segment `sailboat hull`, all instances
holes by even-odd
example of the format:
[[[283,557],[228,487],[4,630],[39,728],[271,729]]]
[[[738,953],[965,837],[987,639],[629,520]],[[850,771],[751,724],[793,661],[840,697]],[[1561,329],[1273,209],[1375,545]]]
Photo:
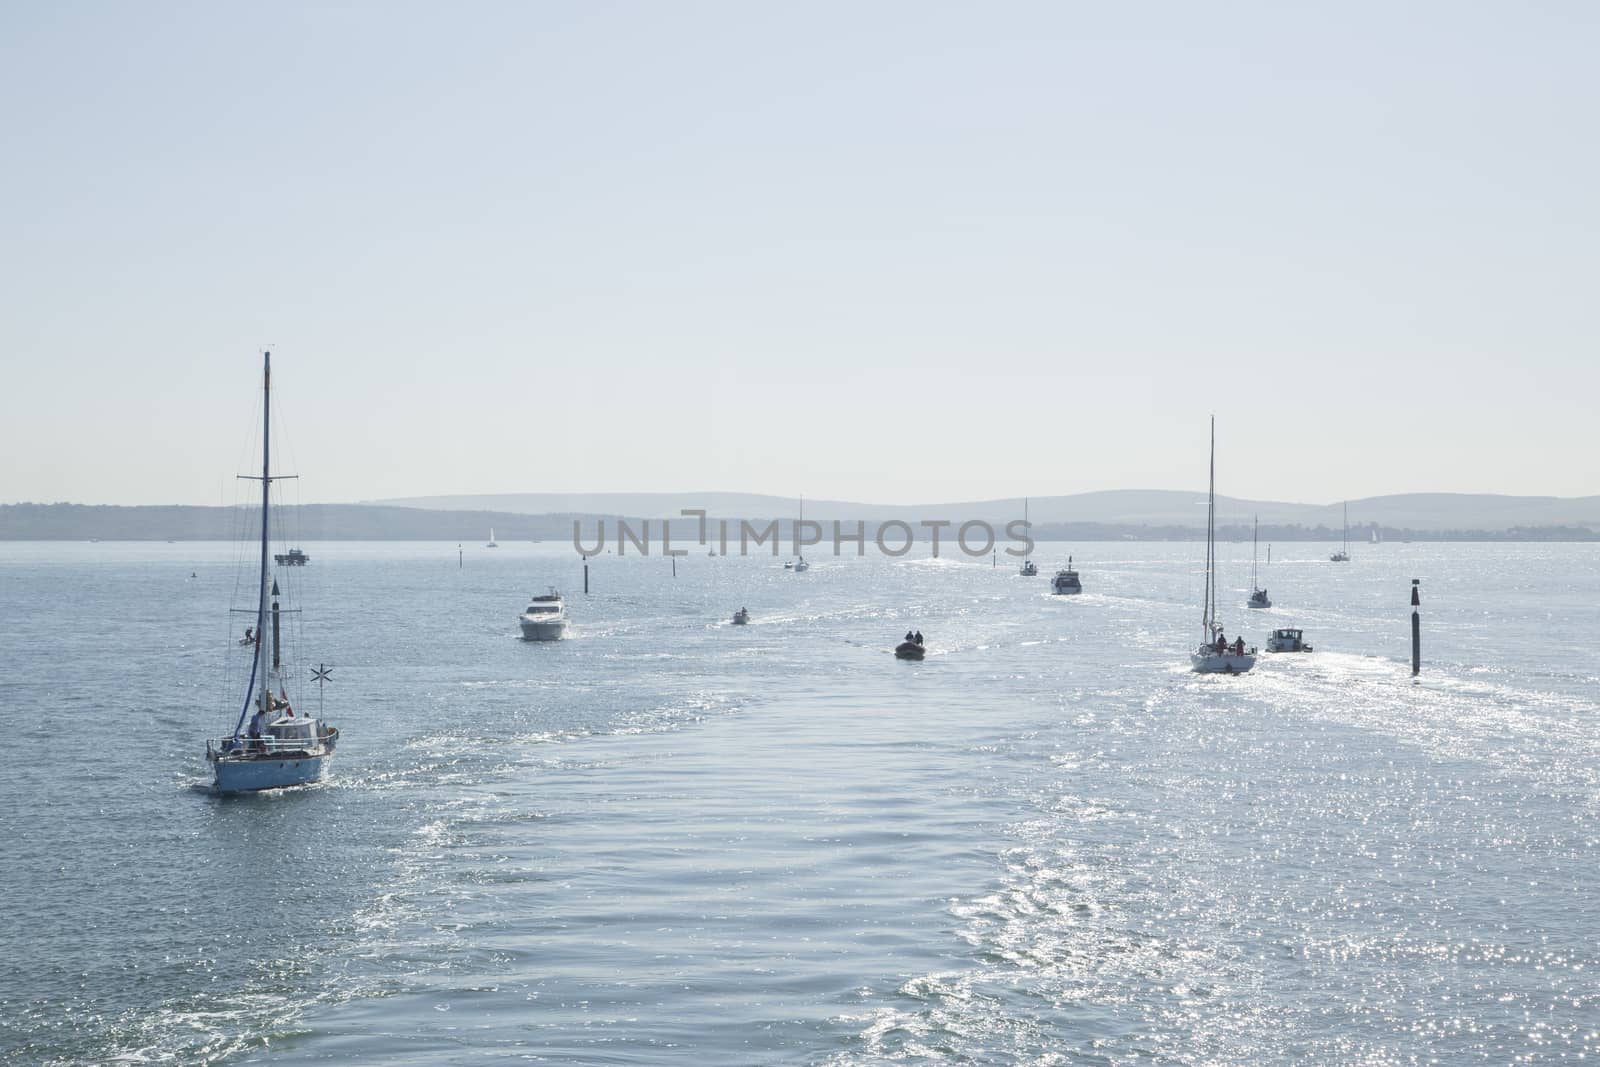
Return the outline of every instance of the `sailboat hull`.
[[[221,794],[254,792],[309,784],[323,779],[332,752],[292,757],[238,759],[220,758],[213,761],[215,777],[214,784],[215,791]]]
[[[1192,671],[1199,673],[1243,674],[1255,667],[1256,657],[1253,653],[1238,654],[1218,652],[1201,649],[1191,655]]]

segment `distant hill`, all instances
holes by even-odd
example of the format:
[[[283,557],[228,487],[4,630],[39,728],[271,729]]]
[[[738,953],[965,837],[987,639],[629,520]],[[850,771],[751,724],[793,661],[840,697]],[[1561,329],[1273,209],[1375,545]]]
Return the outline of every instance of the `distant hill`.
[[[735,539],[740,518],[763,526],[776,518],[787,541],[791,524],[786,499],[735,494],[677,495],[597,494],[590,496],[475,497],[462,500],[502,501],[501,509],[449,510],[391,504],[322,504],[283,508],[278,514],[290,539],[304,542],[350,540],[422,540],[482,544],[492,527],[499,541],[572,541],[574,520],[581,522],[585,543],[592,543],[599,522],[606,522],[608,540],[615,544],[617,519],[627,519],[637,531],[648,518],[658,545],[662,520],[682,507],[705,506],[714,519],[728,519]],[[1351,502],[1351,540],[1366,541],[1374,528],[1383,540],[1600,540],[1600,508],[1594,499],[1488,497],[1427,494]],[[254,509],[176,506],[118,506],[26,503],[0,506],[0,540],[234,540],[246,535],[257,522]],[[1205,498],[1185,492],[1128,491],[1030,500],[1029,512],[1036,541],[1189,540],[1204,536]],[[1263,540],[1336,542],[1342,535],[1342,507],[1219,499],[1219,536],[1225,540],[1248,540],[1253,516],[1260,514]],[[876,506],[824,501],[806,503],[806,515],[831,532],[831,522],[864,523],[869,539],[883,522],[904,521],[924,539],[923,520],[988,520],[1004,542],[1004,524],[1022,516],[1021,500],[926,506]],[[678,516],[671,525],[675,544],[693,543],[698,521]],[[587,505],[554,512],[533,513],[514,510],[517,503]],[[1364,518],[1376,514],[1398,516],[1380,521]]]
[[[1376,496],[1347,502],[1352,528],[1422,531],[1504,530],[1552,526],[1600,528],[1600,496],[1569,498],[1436,493]],[[676,516],[681,508],[704,508],[714,517],[793,518],[799,506],[795,498],[739,493],[669,493],[517,494],[421,497],[373,502],[381,505],[437,510],[465,510],[537,515],[552,513],[663,518]],[[1035,524],[1089,523],[1120,526],[1203,527],[1206,495],[1203,491],[1119,490],[1029,498],[1028,513]],[[878,522],[893,519],[914,522],[934,518],[981,519],[998,524],[1023,515],[1022,498],[919,505],[881,505],[831,500],[805,500],[807,519]],[[1221,524],[1249,523],[1256,516],[1266,526],[1342,529],[1345,503],[1311,504],[1218,497],[1218,519]]]

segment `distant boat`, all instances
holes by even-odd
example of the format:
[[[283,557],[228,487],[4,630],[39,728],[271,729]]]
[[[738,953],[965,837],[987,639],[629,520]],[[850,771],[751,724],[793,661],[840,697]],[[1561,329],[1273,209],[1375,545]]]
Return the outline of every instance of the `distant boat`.
[[[742,607],[732,615],[732,625],[747,625],[751,616],[746,608]]]
[[[1203,642],[1191,655],[1192,670],[1201,673],[1222,673],[1235,674],[1248,672],[1255,664],[1254,648],[1245,652],[1242,638],[1235,644],[1225,644],[1223,628],[1217,620],[1215,605],[1216,590],[1215,567],[1216,561],[1215,538],[1215,437],[1213,416],[1211,423],[1210,481],[1208,496],[1208,520],[1205,583],[1203,606]]]
[[[1020,575],[1027,577],[1037,576],[1039,570],[1033,561],[1025,556],[1024,561],[1020,569]],[[1024,522],[1025,530],[1031,530],[1028,520],[1028,499],[1024,498],[1025,512]],[[1031,533],[1024,535],[1028,537],[1028,542],[1031,546]]]
[[[1083,589],[1079,575],[1072,564],[1072,558],[1069,554],[1069,559],[1067,567],[1059,570],[1053,578],[1051,584],[1052,593],[1058,595],[1073,595],[1082,593]]]
[[[568,624],[563,596],[551,586],[546,594],[533,596],[527,608],[519,617],[519,624],[524,639],[530,641],[548,641],[559,640],[564,637]]]
[[[268,567],[269,512],[272,480],[270,461],[270,352],[264,356],[262,485],[259,578],[256,584],[255,624],[250,640],[241,644],[254,650],[241,710],[231,736],[207,740],[207,758],[213,767],[215,790],[224,794],[257,791],[304,784],[321,779],[334,752],[339,731],[318,717],[294,713],[288,694],[288,678],[293,672],[286,669],[281,641],[281,592]]]
[[[1348,562],[1351,558],[1348,551],[1348,502],[1345,502],[1344,509],[1343,546],[1341,550],[1331,555],[1330,562]]]
[[[299,548],[294,548],[286,553],[275,554],[274,559],[277,564],[284,566],[304,566],[310,561],[310,557]]]
[[[1287,628],[1280,628],[1273,631],[1267,643],[1267,650],[1274,653],[1295,652],[1313,652],[1312,646],[1303,642],[1303,631],[1299,629]]]
[[[925,655],[925,646],[920,642],[914,639],[901,642],[895,649],[895,656],[900,659],[921,661]]]
[[[1375,545],[1381,543],[1381,540],[1378,528],[1375,524],[1370,531],[1370,539],[1369,543]]]
[[[499,547],[495,539],[493,527],[491,527],[489,539],[485,547],[494,549]]]
[[[794,531],[797,548],[797,558],[791,563],[786,564],[786,568],[798,573],[807,571],[809,566],[802,553],[798,553],[799,525],[803,523],[803,494],[799,499],[799,516]]]
[[[1259,523],[1257,518],[1254,523],[1253,536],[1252,575],[1252,593],[1247,607],[1254,609],[1264,609],[1272,606],[1266,590],[1260,587],[1257,566],[1257,552]]]

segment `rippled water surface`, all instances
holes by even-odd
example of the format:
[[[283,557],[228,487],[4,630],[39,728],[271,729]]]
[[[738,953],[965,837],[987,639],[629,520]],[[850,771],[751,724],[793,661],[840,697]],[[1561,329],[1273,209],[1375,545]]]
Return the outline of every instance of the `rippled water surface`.
[[[426,544],[308,544],[301,665],[334,663],[325,714],[344,732],[331,779],[318,786],[244,799],[210,796],[203,746],[239,709],[226,683],[235,551],[219,544],[0,545],[0,719],[9,742],[0,791],[0,1059],[20,1063],[373,1063],[821,1064],[902,1063],[1555,1063],[1600,1055],[1600,704],[1600,552],[1592,546],[1381,545],[1329,565],[1324,545],[1278,546],[1263,574],[1277,607],[1246,612],[1249,544],[1223,546],[1224,623],[1259,641],[1273,624],[1304,627],[1316,653],[1265,657],[1247,678],[1195,677],[1185,668],[1199,631],[1201,545],[1074,545],[1087,594],[1050,597],[1055,546],[1043,546],[1039,579],[965,560],[822,559],[800,576],[764,559],[596,559],[588,598],[570,545],[507,545],[496,552]],[[553,582],[570,595],[571,640],[524,644],[514,622],[528,595]],[[1423,578],[1425,672],[1409,678],[1410,577]],[[903,664],[890,651],[910,626],[927,635],[928,660]],[[744,604],[753,625],[726,622]]]

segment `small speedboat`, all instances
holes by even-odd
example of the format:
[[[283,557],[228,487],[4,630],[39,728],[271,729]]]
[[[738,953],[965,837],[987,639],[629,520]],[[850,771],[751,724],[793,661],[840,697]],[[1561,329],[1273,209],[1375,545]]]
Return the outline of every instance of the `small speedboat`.
[[[1020,569],[1020,575],[1026,577],[1038,576],[1038,569],[1035,563],[1030,560],[1026,560]]]
[[[532,597],[528,607],[518,619],[524,640],[531,641],[549,641],[563,639],[567,626],[564,599],[552,586],[547,594]]]
[[[895,648],[895,656],[900,659],[921,661],[925,656],[925,647],[915,641],[904,641]]]
[[[1285,652],[1313,652],[1313,647],[1303,641],[1303,630],[1290,628],[1280,628],[1273,631],[1267,643],[1267,650],[1274,653]]]
[[[1249,598],[1248,607],[1252,609],[1264,609],[1272,607],[1271,602],[1265,589],[1255,589]]]
[[[732,615],[732,625],[748,625],[750,616],[746,608],[741,608]]]

